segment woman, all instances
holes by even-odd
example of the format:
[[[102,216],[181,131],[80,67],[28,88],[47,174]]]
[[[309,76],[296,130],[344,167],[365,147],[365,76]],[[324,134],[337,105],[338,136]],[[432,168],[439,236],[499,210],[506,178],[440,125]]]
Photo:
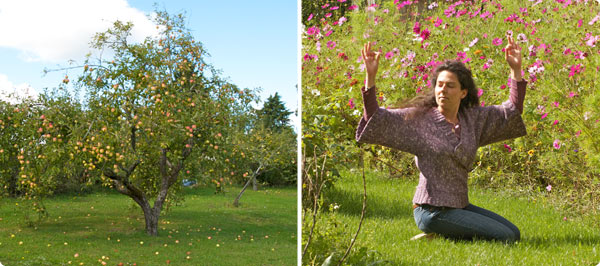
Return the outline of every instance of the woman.
[[[419,182],[413,200],[414,217],[418,226],[424,233],[413,238],[437,235],[455,239],[468,239],[477,238],[512,242],[520,240],[520,231],[515,225],[499,215],[469,203],[467,181],[478,147],[496,142],[526,135],[526,129],[521,117],[525,93],[526,83],[521,76],[521,48],[514,43],[513,39],[509,38],[505,51],[505,58],[511,70],[510,99],[500,105],[481,107],[471,72],[459,61],[447,61],[437,67],[432,74],[432,89],[429,94],[415,98],[404,108],[388,110],[377,107],[375,82],[380,54],[371,50],[371,44],[367,43],[361,52],[366,68],[366,85],[363,89],[364,116],[359,123],[356,135],[356,141],[383,145],[413,154],[420,173]]]

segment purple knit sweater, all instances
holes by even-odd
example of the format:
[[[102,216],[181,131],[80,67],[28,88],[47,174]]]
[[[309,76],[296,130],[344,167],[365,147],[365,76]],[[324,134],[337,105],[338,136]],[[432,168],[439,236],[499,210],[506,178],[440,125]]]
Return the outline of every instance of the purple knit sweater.
[[[363,117],[359,123],[356,135],[356,141],[365,143],[378,144],[414,154],[416,164],[420,172],[419,182],[412,203],[457,208],[464,208],[469,204],[467,180],[468,174],[471,170],[478,147],[496,142],[526,135],[526,129],[520,114],[525,93],[526,81],[517,82],[511,79],[511,98],[500,105],[472,107],[458,113],[460,131],[457,135],[452,132],[452,125],[447,122],[442,114],[435,107],[424,115],[408,120],[404,119],[409,109],[389,109],[378,108],[370,114],[367,109],[365,113],[368,118]],[[370,90],[363,94],[366,109],[373,108],[373,100],[377,104],[374,96],[375,91]]]

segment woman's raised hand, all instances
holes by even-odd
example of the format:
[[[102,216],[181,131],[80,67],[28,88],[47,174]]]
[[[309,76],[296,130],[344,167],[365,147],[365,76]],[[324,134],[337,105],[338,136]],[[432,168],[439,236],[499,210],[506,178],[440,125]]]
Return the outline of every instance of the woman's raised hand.
[[[520,81],[522,77],[521,76],[522,59],[521,48],[514,41],[512,37],[508,37],[508,43],[505,48],[505,58],[511,69],[511,77],[515,80]]]
[[[364,62],[367,71],[366,78],[366,85],[365,83],[366,88],[370,88],[375,86],[375,79],[378,69],[379,59],[382,52],[376,52],[371,50],[371,43],[369,42],[364,45],[364,47],[361,51],[362,58]]]

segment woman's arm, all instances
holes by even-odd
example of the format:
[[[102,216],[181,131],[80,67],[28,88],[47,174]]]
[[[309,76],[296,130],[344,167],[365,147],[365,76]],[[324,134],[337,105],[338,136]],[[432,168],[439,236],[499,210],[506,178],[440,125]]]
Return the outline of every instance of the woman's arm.
[[[371,43],[367,42],[361,51],[362,58],[364,63],[365,63],[366,73],[365,87],[361,88],[364,106],[363,113],[364,120],[368,120],[377,110],[379,106],[376,100],[376,96],[375,79],[377,74],[380,55],[380,52],[375,52],[371,50]]]
[[[525,94],[526,82],[522,78],[521,72],[522,66],[522,59],[521,48],[514,41],[512,37],[508,37],[508,43],[505,49],[505,58],[510,68],[511,73],[510,76],[511,77],[510,84],[510,99],[512,103],[516,106],[520,113],[524,112],[523,111],[523,105]]]

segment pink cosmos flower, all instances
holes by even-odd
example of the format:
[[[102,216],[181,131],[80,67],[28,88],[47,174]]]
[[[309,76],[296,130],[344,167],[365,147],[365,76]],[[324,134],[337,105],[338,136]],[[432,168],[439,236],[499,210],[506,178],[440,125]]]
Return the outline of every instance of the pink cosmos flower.
[[[329,13],[325,14],[325,17],[328,18],[332,16],[332,13]]]
[[[318,27],[314,26],[307,29],[307,34],[310,35],[317,35],[320,31],[320,29]]]
[[[543,115],[542,113],[541,119],[545,119],[547,117],[548,113],[544,113]]]
[[[553,126],[558,124],[560,122],[558,120],[554,120],[553,125],[552,123]]]
[[[581,20],[578,20],[577,25],[578,29],[579,28],[582,26],[583,20],[579,19]]]
[[[546,188],[546,189],[549,193],[552,189],[552,186],[549,184]]]
[[[420,29],[420,23],[418,22],[417,21],[413,27],[413,32],[416,34],[420,34],[421,30]]]
[[[323,9],[329,7],[329,4],[327,3],[322,6]]]
[[[348,10],[354,10],[358,9],[358,5],[352,5],[348,7]]]
[[[443,22],[443,20],[439,18],[437,18],[434,25],[435,27],[439,27]]]
[[[566,97],[571,98],[576,96],[578,95],[573,92],[570,92],[568,96]]]
[[[420,36],[422,39],[421,43],[429,38],[430,34],[430,31],[427,29],[425,29],[421,31]]]
[[[392,58],[394,56],[394,52],[392,51],[390,51],[385,54],[385,58],[388,59]]]
[[[353,98],[350,98],[348,104],[348,105],[352,110],[355,106],[355,104],[353,102]]]
[[[523,43],[528,42],[528,40],[525,34],[521,33],[519,35],[518,33],[517,40],[518,42]]]
[[[493,45],[497,46],[502,45],[503,41],[501,38],[495,38],[492,42]]]
[[[471,47],[475,45],[478,41],[480,39],[476,38],[470,42],[469,47]]]
[[[555,139],[553,143],[553,147],[556,149],[560,149],[561,148],[561,144],[559,140],[557,139]]]
[[[486,11],[479,16],[485,20],[488,18],[490,18],[494,16],[488,11]]]
[[[327,47],[330,49],[334,49],[336,46],[336,42],[334,41],[328,41],[327,43]]]
[[[340,8],[337,6],[333,6],[328,10],[336,10]]]
[[[340,26],[344,24],[347,20],[348,19],[344,17],[340,17],[338,21],[338,25]]]
[[[600,20],[600,13],[594,17],[594,18],[587,24],[592,25],[599,20]]]
[[[554,104],[553,105],[558,108],[559,107],[559,103],[560,102],[556,101],[552,103]]]
[[[338,0],[338,2],[342,2],[340,3],[346,2],[346,0]]]
[[[509,146],[510,145],[504,144],[504,148],[505,148],[509,151],[507,152],[512,152],[512,148]]]
[[[579,137],[581,133],[581,130],[578,130],[575,134],[576,137]]]
[[[477,95],[479,97],[481,97],[483,95],[484,91],[483,89],[479,89]]]
[[[582,64],[579,64],[571,66],[570,73],[569,72],[569,77],[571,77],[575,75],[576,74],[580,73],[584,70],[581,65]]]
[[[314,16],[312,12],[307,19],[307,21],[310,21],[313,17]]]

